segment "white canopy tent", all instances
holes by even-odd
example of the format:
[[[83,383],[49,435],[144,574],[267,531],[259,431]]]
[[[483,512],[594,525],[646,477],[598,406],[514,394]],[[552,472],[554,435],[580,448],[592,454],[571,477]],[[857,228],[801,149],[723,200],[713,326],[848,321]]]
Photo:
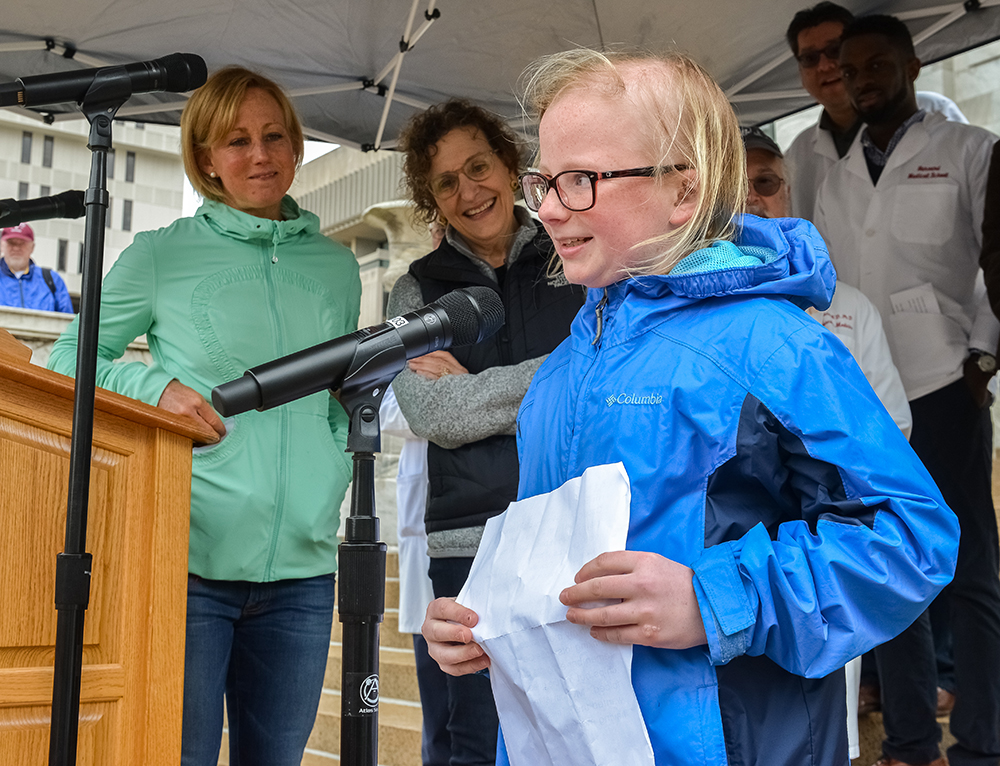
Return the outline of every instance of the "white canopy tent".
[[[810,99],[800,87],[796,65],[783,37],[793,13],[817,0],[705,0],[683,3],[672,0],[353,0],[170,0],[34,0],[8,4],[0,16],[0,83],[24,76],[153,59],[179,50],[204,57],[210,71],[233,62],[254,68],[276,79],[292,93],[309,137],[361,148],[391,148],[400,125],[415,111],[453,96],[466,97],[501,114],[528,133],[516,96],[518,79],[524,67],[537,56],[575,46],[606,47],[625,45],[655,49],[676,48],[690,53],[719,79],[746,125],[765,122],[809,105]],[[887,12],[901,16],[912,28],[920,57],[927,63],[1000,38],[1000,0],[945,2],[930,0],[844,0],[854,13]],[[185,98],[181,94],[137,95],[119,112],[119,118],[176,123]],[[22,112],[41,119],[83,119],[73,104]]]

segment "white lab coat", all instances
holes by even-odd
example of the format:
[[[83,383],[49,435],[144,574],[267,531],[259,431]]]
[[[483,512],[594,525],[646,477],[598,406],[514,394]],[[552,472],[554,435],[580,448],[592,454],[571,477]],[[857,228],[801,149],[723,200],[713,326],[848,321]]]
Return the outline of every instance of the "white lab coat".
[[[791,193],[791,215],[813,221],[817,192],[828,171],[839,158],[831,135],[828,131],[821,129],[818,123],[799,134],[784,153]],[[929,113],[941,113],[950,121],[968,124],[966,117],[951,99],[937,93],[917,91],[917,105]]]
[[[828,131],[821,129],[818,123],[799,134],[784,153],[785,164],[790,190],[792,216],[812,220],[817,192],[828,171],[839,158],[831,135]]]
[[[861,290],[880,312],[894,361],[911,401],[962,378],[962,366],[970,348],[995,351],[1000,327],[988,304],[979,263],[986,177],[990,154],[997,137],[984,129],[947,121],[941,114],[932,114],[910,127],[892,153],[876,187],[872,184],[859,135],[846,156],[830,169],[818,192],[815,223],[827,242],[840,280]],[[930,283],[933,296],[922,305],[893,305],[893,295],[901,303],[899,292]]]
[[[860,291],[838,280],[831,304],[825,311],[810,307],[807,312],[842,341],[856,361],[883,405],[905,436],[909,438],[912,425],[911,414],[904,387],[894,364],[878,311]],[[858,720],[858,705],[861,670],[861,658],[857,657],[845,666],[847,693],[849,755],[852,760],[861,756]]]
[[[909,438],[912,423],[910,409],[901,379],[892,359],[890,350],[877,309],[860,291],[838,280],[831,305],[824,311],[813,308],[808,309],[808,313],[842,341],[857,362],[881,402],[902,432]]]
[[[399,459],[397,481],[397,534],[398,538],[400,591],[399,604],[399,631],[405,633],[420,633],[427,607],[434,596],[428,572],[429,561],[424,516],[428,487],[427,458],[427,441],[414,435],[399,408],[391,385],[386,392],[380,410],[380,425],[383,433],[405,438]]]

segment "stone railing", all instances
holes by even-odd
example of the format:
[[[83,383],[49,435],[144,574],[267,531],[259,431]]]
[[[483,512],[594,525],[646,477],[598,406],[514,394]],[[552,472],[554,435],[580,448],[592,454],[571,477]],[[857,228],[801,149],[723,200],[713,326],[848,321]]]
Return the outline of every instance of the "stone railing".
[[[54,342],[73,318],[70,314],[0,306],[0,327],[4,328],[22,343],[32,349],[31,363],[41,366],[46,365]],[[131,343],[123,357],[125,361],[141,360],[148,362],[150,357],[144,336]]]

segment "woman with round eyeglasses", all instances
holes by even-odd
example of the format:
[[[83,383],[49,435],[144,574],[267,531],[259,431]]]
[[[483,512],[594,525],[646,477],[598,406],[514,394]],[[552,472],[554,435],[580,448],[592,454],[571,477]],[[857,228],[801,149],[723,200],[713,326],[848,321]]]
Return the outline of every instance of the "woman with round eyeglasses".
[[[683,55],[650,56],[577,50],[542,58],[529,72],[525,101],[540,119],[538,171],[521,176],[525,196],[551,236],[568,280],[590,289],[568,339],[543,363],[521,405],[518,420],[521,499],[549,493],[593,466],[622,464],[630,482],[627,550],[606,552],[584,564],[570,583],[532,592],[530,558],[519,564],[527,606],[503,618],[525,627],[516,638],[522,644],[556,596],[566,608],[565,620],[596,641],[632,646],[630,678],[657,765],[848,764],[844,664],[900,631],[921,613],[954,572],[958,526],[933,483],[843,345],[801,310],[806,306],[828,307],[836,278],[825,245],[811,223],[740,215],[747,195],[745,156],[736,118],[722,90],[703,69]],[[480,615],[451,599],[432,601],[422,629],[432,655],[447,673],[463,677],[491,666],[491,656],[472,637]],[[532,709],[547,745],[555,732],[569,729],[578,694],[545,676],[544,703]],[[532,734],[504,721],[497,762],[530,746]],[[522,657],[517,677],[532,677],[530,659]],[[591,682],[603,699],[602,675],[595,672]],[[561,663],[574,660],[554,642]],[[532,703],[536,688],[518,689]],[[498,664],[494,677],[512,678]]]
[[[414,262],[392,289],[387,309],[390,316],[409,312],[457,288],[479,285],[497,290],[505,307],[506,324],[495,336],[475,346],[432,353],[412,361],[393,383],[397,401],[415,434],[428,439],[429,495],[425,518],[430,559],[429,572],[436,597],[456,596],[464,583],[487,519],[502,512],[517,495],[518,463],[514,434],[517,410],[537,368],[569,333],[570,324],[583,302],[584,290],[570,284],[553,264],[553,246],[545,232],[515,200],[522,153],[512,132],[498,117],[464,101],[452,100],[413,117],[400,136],[406,182],[419,221],[445,224],[444,239],[434,251]],[[448,677],[447,732],[425,732],[425,744],[441,739],[446,743],[426,763],[492,764],[496,750],[497,717],[488,679],[480,676]]]

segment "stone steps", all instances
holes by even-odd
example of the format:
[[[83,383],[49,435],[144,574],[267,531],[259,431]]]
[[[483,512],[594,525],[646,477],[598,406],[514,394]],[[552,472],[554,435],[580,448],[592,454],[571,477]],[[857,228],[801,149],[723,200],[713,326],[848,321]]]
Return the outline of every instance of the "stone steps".
[[[420,750],[422,717],[419,703],[402,700],[393,700],[382,697],[379,706],[379,747],[378,762],[387,766],[421,766]],[[341,698],[339,692],[325,689],[320,705],[317,722],[309,741],[308,748],[316,754],[337,754],[340,749]]]
[[[386,613],[380,629],[379,675],[380,679],[378,766],[421,766],[420,746],[422,721],[411,635],[398,633],[398,602],[399,596],[398,559],[395,551],[390,550],[387,557],[386,598]],[[342,625],[335,614],[322,696],[316,721],[301,766],[328,766],[339,763],[341,720]],[[224,730],[219,766],[228,766],[228,730]]]
[[[415,672],[415,662],[412,647],[408,650],[391,648],[383,646],[379,654],[379,690],[381,698],[419,702],[419,692]],[[330,649],[323,689],[339,689],[342,670],[342,645],[333,642]]]
[[[381,699],[379,713],[379,751],[378,764],[386,766],[421,766],[420,750],[421,734],[421,713],[418,703]],[[316,724],[308,742],[302,766],[327,766],[339,762],[341,697],[338,691],[325,689],[320,703]],[[219,766],[228,766],[228,740],[226,731],[224,735]]]
[[[878,711],[859,717],[859,741],[861,753],[860,757],[851,761],[852,766],[872,766],[881,756],[881,750],[884,733],[882,714]],[[950,733],[948,716],[937,718],[942,730],[942,739],[940,746],[942,753],[956,741]]]
[[[412,650],[412,639],[411,634],[398,632],[399,618],[398,609],[387,607],[385,613],[383,621],[380,626],[380,646]],[[342,623],[335,619],[332,635],[332,641],[338,643],[342,641]]]

